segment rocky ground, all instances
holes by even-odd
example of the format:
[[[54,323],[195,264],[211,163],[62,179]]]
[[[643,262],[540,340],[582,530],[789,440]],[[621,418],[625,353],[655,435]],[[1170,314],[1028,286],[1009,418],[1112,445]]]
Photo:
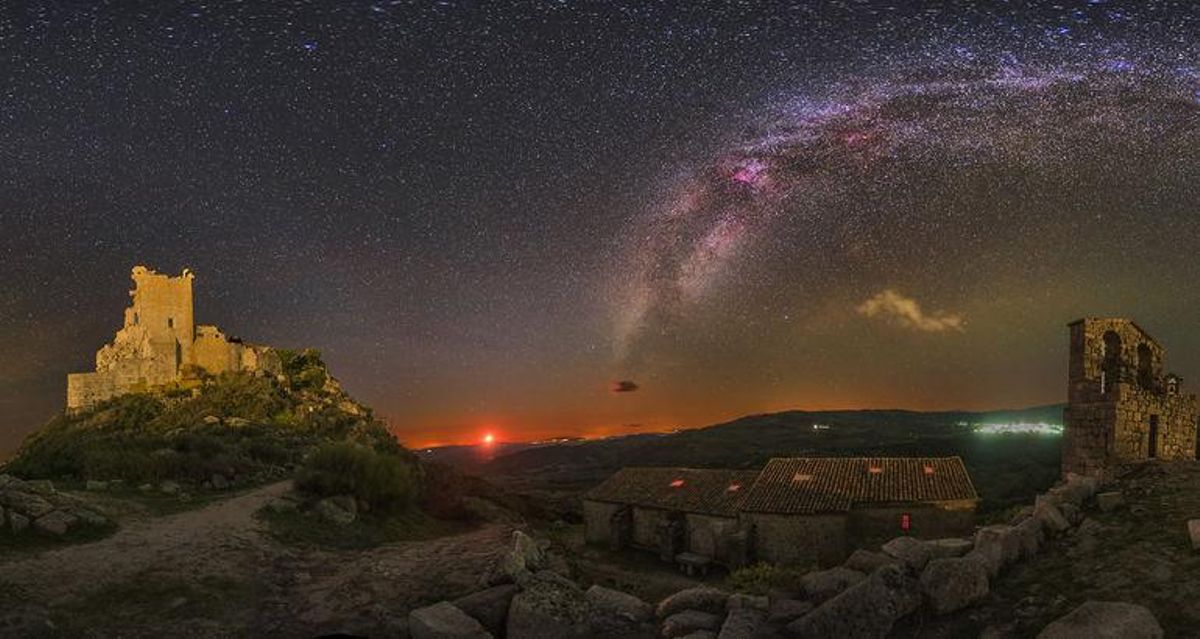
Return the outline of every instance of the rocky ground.
[[[490,524],[468,533],[428,541],[388,544],[366,551],[333,551],[285,546],[271,538],[256,511],[289,489],[288,483],[277,483],[219,501],[198,509],[162,516],[108,502],[105,507],[121,524],[115,533],[100,540],[41,550],[10,551],[0,554],[0,636],[143,637],[315,636],[324,633],[343,632],[374,636],[395,636],[403,631],[409,609],[476,590],[490,569],[507,550],[512,528],[504,524]],[[56,499],[66,502],[98,502],[91,495],[60,492]]]

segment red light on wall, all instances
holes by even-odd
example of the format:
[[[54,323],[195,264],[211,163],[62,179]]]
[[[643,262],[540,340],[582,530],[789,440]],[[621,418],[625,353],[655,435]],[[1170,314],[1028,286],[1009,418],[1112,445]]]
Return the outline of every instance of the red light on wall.
[[[911,528],[911,517],[909,513],[902,513],[900,520],[900,524],[901,530],[905,532],[909,532]]]
[[[934,473],[934,467],[931,465],[924,465],[923,470],[924,474],[929,475],[935,474]]]
[[[678,488],[683,486],[685,482],[681,479],[677,479],[670,482],[670,486],[674,488]]]
[[[735,492],[740,490],[742,486],[738,483],[731,483],[728,488],[727,490],[730,492]]]
[[[882,467],[876,466],[871,466],[868,471],[872,474],[881,474],[883,471]]]

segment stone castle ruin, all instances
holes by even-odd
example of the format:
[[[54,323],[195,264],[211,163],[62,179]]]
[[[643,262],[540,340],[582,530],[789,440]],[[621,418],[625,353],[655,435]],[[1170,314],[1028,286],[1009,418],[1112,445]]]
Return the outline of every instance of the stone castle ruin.
[[[1070,343],[1068,405],[1065,411],[1062,472],[1103,477],[1117,463],[1152,459],[1196,459],[1197,401],[1195,395],[1181,393],[1181,378],[1172,373],[1164,373],[1164,348],[1132,320],[1116,318],[1087,318],[1070,323]]]
[[[279,373],[281,368],[279,356],[271,348],[241,343],[239,339],[226,337],[216,326],[195,324],[193,306],[193,275],[187,268],[178,276],[172,277],[138,265],[131,270],[135,288],[130,293],[132,300],[124,315],[124,323],[111,342],[97,351],[95,372],[69,374],[67,381],[67,409],[75,411],[119,395],[161,388],[174,384],[185,386],[196,384],[205,376],[240,371]]]

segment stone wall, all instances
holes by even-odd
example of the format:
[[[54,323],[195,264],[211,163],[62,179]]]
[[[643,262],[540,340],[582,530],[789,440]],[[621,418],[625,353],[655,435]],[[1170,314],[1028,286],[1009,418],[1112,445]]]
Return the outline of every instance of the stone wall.
[[[973,532],[975,525],[975,501],[952,501],[933,504],[904,504],[887,506],[883,505],[858,507],[850,511],[847,525],[850,548],[867,548],[877,546],[900,535],[906,535],[924,539],[968,536]],[[901,521],[904,514],[909,514],[910,527],[908,531],[902,530]]]
[[[585,527],[585,539],[588,544],[606,545],[610,542],[612,533],[611,526],[612,517],[623,505],[587,500],[583,500],[583,512]]]
[[[635,546],[645,549],[657,550],[659,547],[658,526],[667,519],[668,513],[662,510],[635,506],[632,510],[633,528],[631,543]]]
[[[760,513],[745,513],[742,520],[753,524],[755,556],[756,560],[785,565],[834,565],[842,561],[847,553],[847,517],[842,514],[820,515],[784,515]]]
[[[687,514],[686,519],[686,544],[690,552],[709,557],[720,564],[728,564],[730,557],[729,539],[737,530],[739,521],[735,518],[698,514]]]

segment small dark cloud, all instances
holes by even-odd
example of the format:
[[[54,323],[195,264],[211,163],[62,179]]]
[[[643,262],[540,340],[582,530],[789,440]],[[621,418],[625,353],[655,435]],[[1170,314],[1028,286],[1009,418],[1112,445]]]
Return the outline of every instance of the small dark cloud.
[[[613,383],[610,390],[614,393],[625,393],[637,391],[639,388],[638,384],[630,380],[621,380]]]

